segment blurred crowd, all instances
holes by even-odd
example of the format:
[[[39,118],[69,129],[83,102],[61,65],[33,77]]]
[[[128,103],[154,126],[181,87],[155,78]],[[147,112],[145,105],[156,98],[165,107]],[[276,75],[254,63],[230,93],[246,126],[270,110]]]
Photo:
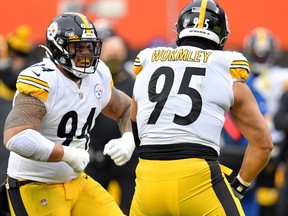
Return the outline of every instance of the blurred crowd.
[[[281,216],[288,215],[288,207],[286,203],[288,192],[288,167],[287,163],[288,153],[288,68],[279,65],[278,63],[283,53],[275,35],[266,28],[256,28],[243,39],[243,53],[250,62],[251,70],[247,83],[256,98],[261,112],[267,120],[272,136],[274,147],[271,159],[267,166],[255,181],[245,197],[241,201],[247,216]],[[91,133],[90,150],[91,160],[85,172],[90,175],[112,194],[124,213],[128,215],[135,185],[135,169],[138,162],[137,152],[134,152],[132,159],[122,167],[116,166],[113,161],[102,153],[105,144],[110,140],[121,136],[116,123],[100,114]],[[3,132],[4,122],[12,106],[13,95],[16,89],[15,85],[19,72],[27,66],[37,62],[45,55],[44,51],[30,41],[31,33],[29,26],[22,25],[7,35],[0,35],[0,166],[0,182],[4,181],[6,177],[6,172],[8,153],[3,144]],[[103,42],[101,58],[110,68],[115,86],[130,96],[132,95],[134,80],[134,75],[132,71],[135,51],[131,50],[126,42],[113,28],[113,23],[105,19],[100,19],[94,22],[98,35]],[[241,134],[227,113],[222,136],[222,144],[220,162],[234,170],[229,178],[233,179],[233,175],[238,173],[247,143],[246,139]],[[165,40],[157,38],[146,46],[151,47],[168,45]]]
[[[3,132],[4,124],[6,117],[10,111],[12,106],[12,101],[14,94],[16,90],[16,82],[19,72],[30,64],[30,56],[33,46],[30,40],[31,34],[31,30],[29,26],[24,25],[20,25],[12,32],[7,35],[0,35],[0,111],[0,156],[1,160],[0,167],[0,181],[3,182],[6,177],[6,169],[8,161],[8,150],[4,147],[3,142]]]

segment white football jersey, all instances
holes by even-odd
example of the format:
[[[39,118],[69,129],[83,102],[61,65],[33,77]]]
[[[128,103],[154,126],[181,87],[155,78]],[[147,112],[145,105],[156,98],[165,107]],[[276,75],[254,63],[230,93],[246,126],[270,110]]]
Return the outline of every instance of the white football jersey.
[[[233,88],[233,79],[237,79],[246,80],[249,73],[249,65],[246,59],[241,53],[228,51],[223,51],[203,50],[196,47],[186,46],[182,46],[174,49],[166,47],[152,48],[147,48],[139,53],[134,63],[134,71],[137,75],[134,87],[133,95],[138,107],[136,119],[137,120],[138,134],[141,141],[140,146],[151,145],[165,145],[181,143],[195,143],[210,147],[216,150],[219,156],[220,146],[220,135],[225,119],[225,113],[230,108],[234,101]]]
[[[101,60],[98,65],[97,70],[94,74],[89,75],[82,79],[80,89],[75,82],[64,76],[50,59],[46,58],[41,62],[36,64],[24,70],[19,74],[17,82],[17,93],[21,92],[27,94],[32,95],[40,99],[46,105],[47,113],[42,120],[39,132],[49,140],[63,145],[75,147],[88,150],[89,146],[89,136],[88,132],[93,128],[95,119],[101,111],[109,102],[111,95],[111,89],[113,85],[112,77],[108,68]],[[8,169],[8,175],[15,178],[28,179],[43,182],[62,182],[69,181],[78,176],[66,162],[40,162],[24,158],[12,152],[10,154]]]

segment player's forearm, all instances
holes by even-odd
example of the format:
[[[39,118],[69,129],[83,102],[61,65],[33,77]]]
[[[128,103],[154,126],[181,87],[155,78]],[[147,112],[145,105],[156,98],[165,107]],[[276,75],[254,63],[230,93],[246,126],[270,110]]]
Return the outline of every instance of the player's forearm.
[[[34,160],[44,162],[48,161],[49,158],[55,146],[55,143],[51,141],[46,138],[36,130],[30,128],[22,130],[17,133],[16,134],[12,127],[11,129],[5,131],[5,140],[4,144],[5,144],[7,149],[23,157]],[[14,131],[14,135],[13,136],[8,134],[9,135],[6,134],[10,132],[8,131]]]
[[[250,145],[248,145],[243,159],[242,165],[240,169],[239,173],[241,177],[244,181],[249,182],[253,181],[258,175],[265,167],[269,161],[271,152],[272,150],[272,146],[267,144],[260,148],[253,147]]]
[[[56,144],[45,137],[37,131],[29,128],[22,131],[16,134],[9,139],[6,144],[6,148],[11,151],[23,157],[33,160],[43,162],[56,162],[63,161],[67,163],[75,171],[73,172],[79,173],[83,171],[89,162],[89,153],[85,150],[67,146],[63,146],[60,144]]]
[[[120,130],[122,135],[125,132],[132,132],[132,130],[130,118],[130,106],[126,106],[128,107],[126,109],[118,120],[118,122],[117,120],[119,128]]]
[[[119,128],[122,134],[125,132],[132,132],[132,129],[130,120],[131,102],[131,98],[124,93],[120,91],[118,91],[119,97],[121,97],[121,107],[120,105],[121,110],[121,114],[117,121],[118,123]]]
[[[106,107],[102,110],[102,113],[111,119],[117,121],[121,134],[125,132],[131,132],[132,130],[130,120],[130,118],[131,98],[123,92],[114,88],[113,87],[110,101]]]
[[[29,158],[33,155],[35,154],[34,150],[38,149],[41,144],[47,145],[42,149],[46,150],[47,146],[51,145],[51,147],[52,151],[50,155],[48,155],[44,152],[39,151],[38,154],[46,155],[44,158],[48,157],[47,158],[47,161],[52,162],[57,162],[62,160],[64,151],[61,144],[55,144],[52,142],[48,140],[36,131],[31,128],[32,127],[26,126],[18,126],[20,127],[16,127],[5,130],[4,135],[4,144],[7,148],[8,149],[24,157]],[[41,160],[46,160],[41,156],[40,156]],[[37,161],[39,156],[35,156]],[[28,142],[28,146],[26,146],[27,144]]]

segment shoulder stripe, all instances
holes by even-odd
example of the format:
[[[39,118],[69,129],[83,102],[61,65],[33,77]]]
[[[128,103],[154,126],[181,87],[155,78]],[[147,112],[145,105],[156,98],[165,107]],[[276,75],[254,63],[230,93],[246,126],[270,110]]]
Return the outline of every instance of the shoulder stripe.
[[[17,86],[29,86],[33,87],[37,89],[47,91],[45,92],[49,93],[48,89],[42,88],[38,86],[40,85],[35,85],[32,83],[18,81],[16,85]]]
[[[16,87],[18,91],[26,94],[35,96],[35,97],[43,99],[45,102],[48,98],[49,90],[49,84],[46,82],[42,80],[29,76],[23,75],[19,75],[18,78],[16,85]]]
[[[139,57],[137,57],[134,62],[134,67],[133,68],[134,72],[136,75],[140,73],[143,68],[142,63],[141,65]]]
[[[140,63],[140,59],[137,57],[134,61],[134,65],[138,66],[142,65]]]
[[[233,60],[230,66],[230,73],[235,80],[235,78],[240,79],[244,79],[246,80],[249,74],[250,70],[250,66],[248,61],[246,60]]]
[[[249,65],[248,61],[244,60],[236,60],[232,61],[231,65],[232,67],[236,66],[240,67],[238,66],[244,66],[249,67]]]
[[[49,93],[47,91],[42,88],[36,87],[38,86],[33,86],[33,85],[20,82],[17,82],[16,86],[18,91],[28,95],[32,95],[38,98],[40,98],[44,100],[45,101],[47,101]]]
[[[42,80],[29,76],[19,75],[18,78],[17,83],[19,82],[23,83],[37,87],[41,89],[43,89],[48,92],[49,92],[49,84],[46,82]]]

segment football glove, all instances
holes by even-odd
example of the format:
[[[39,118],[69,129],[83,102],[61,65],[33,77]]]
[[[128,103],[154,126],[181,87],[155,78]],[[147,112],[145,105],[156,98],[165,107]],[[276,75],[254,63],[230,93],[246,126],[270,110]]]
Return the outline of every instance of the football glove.
[[[135,148],[135,146],[133,134],[132,132],[125,132],[122,136],[121,138],[111,140],[105,145],[103,153],[105,155],[109,155],[116,165],[121,166],[125,164],[125,163],[129,161]]]
[[[250,185],[250,183],[246,182],[241,178],[239,174],[235,178],[231,183],[231,185],[234,195],[241,200],[244,196],[248,189]]]
[[[83,171],[86,167],[90,160],[90,156],[88,152],[82,149],[76,148],[75,147],[63,146],[64,151],[64,155],[63,156],[62,161],[66,162],[68,165],[72,167],[75,173],[79,173]]]

